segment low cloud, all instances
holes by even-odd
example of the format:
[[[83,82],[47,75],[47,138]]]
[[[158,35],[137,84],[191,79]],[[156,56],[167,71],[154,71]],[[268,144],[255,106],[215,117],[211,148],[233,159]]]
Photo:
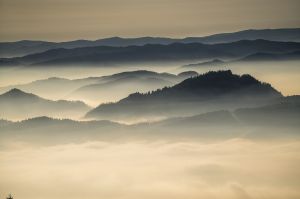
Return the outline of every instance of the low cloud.
[[[215,143],[183,142],[166,143],[162,142],[135,142],[121,143],[89,142],[82,144],[72,144],[48,147],[35,147],[29,146],[18,148],[5,149],[0,151],[0,188],[2,196],[9,193],[13,193],[15,198],[32,199],[42,198],[47,199],[54,199],[71,198],[75,199],[88,198],[124,199],[183,198],[229,198],[243,199],[278,198],[299,198],[300,173],[297,169],[300,164],[299,152],[300,146],[300,141],[270,142],[256,142],[238,139]]]

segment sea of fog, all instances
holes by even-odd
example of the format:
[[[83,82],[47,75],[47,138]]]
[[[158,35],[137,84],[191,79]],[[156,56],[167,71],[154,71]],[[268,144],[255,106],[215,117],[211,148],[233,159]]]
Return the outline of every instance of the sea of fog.
[[[123,143],[89,142],[78,144],[71,144],[46,147],[37,147],[20,143],[11,143],[0,151],[0,197],[11,192],[16,199],[62,199],[66,198],[79,199],[85,198],[94,199],[104,198],[109,199],[163,199],[167,198],[178,199],[186,198],[193,199],[203,198],[208,199],[220,198],[225,199],[281,199],[285,198],[294,199],[300,198],[300,140],[270,141],[253,141],[242,139],[231,139],[212,143],[192,142],[129,142]]]

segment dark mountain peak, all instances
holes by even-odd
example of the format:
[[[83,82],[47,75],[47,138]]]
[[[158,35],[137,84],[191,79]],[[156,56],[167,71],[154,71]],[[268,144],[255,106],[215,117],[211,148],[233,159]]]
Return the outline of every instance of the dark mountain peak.
[[[26,93],[21,90],[17,88],[14,88],[7,92],[8,93]]]
[[[39,99],[41,98],[31,93],[27,93],[19,89],[15,88],[12,89],[8,91],[9,92],[4,93],[1,95],[0,96],[1,99],[25,99],[23,98],[30,99]]]
[[[269,84],[261,82],[248,74],[241,75],[233,74],[231,70],[223,70],[219,71],[211,71],[201,75],[187,79],[176,85],[172,87],[166,87],[146,94],[136,93],[130,95],[126,98],[120,101],[123,102],[142,100],[171,100],[194,99],[194,100],[206,98],[217,98],[224,95],[236,95],[240,97],[248,96],[253,97],[257,96],[274,97],[282,97],[281,93],[276,90]]]
[[[109,117],[116,119],[141,116],[150,117],[154,115],[159,116],[165,115],[166,116],[175,115],[177,116],[188,110],[192,113],[199,113],[211,111],[215,111],[216,106],[219,110],[223,110],[242,107],[262,105],[271,101],[281,98],[282,94],[276,90],[269,84],[261,82],[248,74],[241,75],[233,74],[231,70],[222,70],[220,71],[212,71],[193,77],[187,79],[171,87],[165,87],[152,92],[142,93],[134,93],[116,103],[104,104],[97,107],[86,114],[86,117],[106,118]]]
[[[12,96],[21,96],[28,95],[32,95],[34,94],[30,94],[23,91],[17,88],[14,88],[12,89],[7,92],[1,95]]]
[[[219,89],[227,89],[231,88],[232,89],[240,87],[247,86],[253,84],[259,84],[260,82],[253,77],[247,74],[245,75],[240,76],[235,74],[233,74],[231,70],[222,70],[218,71],[210,71],[199,76],[193,77],[185,80],[179,84],[175,85],[174,88],[179,89],[197,89],[195,90],[202,89],[212,89],[210,88]]]

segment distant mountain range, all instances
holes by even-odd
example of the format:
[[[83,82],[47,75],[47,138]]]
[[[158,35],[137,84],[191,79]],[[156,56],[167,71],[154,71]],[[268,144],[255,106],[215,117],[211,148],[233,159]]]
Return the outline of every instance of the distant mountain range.
[[[78,101],[69,101],[63,100],[53,101],[42,98],[36,95],[30,93],[26,93],[18,89],[13,89],[1,95],[0,96],[0,118],[15,120],[19,120],[29,118],[41,116],[46,116],[63,118],[66,117],[73,118],[80,117],[91,108],[82,102]]]
[[[283,41],[300,42],[300,28],[292,28],[288,29],[272,29],[250,30],[239,31],[239,32],[217,34],[203,37],[189,37],[181,39],[166,38],[160,37],[152,37],[130,38],[125,38],[115,37],[97,40],[93,41],[85,40],[79,40],[64,42],[31,41],[30,40],[26,40],[14,42],[0,42],[0,57],[11,57],[24,56],[29,54],[40,53],[49,50],[53,49],[62,48],[68,49],[85,47],[106,46],[120,47],[133,46],[142,46],[148,44],[155,44],[168,45],[174,43],[200,43],[209,44],[224,43],[235,42],[241,40],[254,40],[261,39],[273,41]]]
[[[230,71],[219,71],[215,72],[209,72],[205,74],[187,79],[178,84],[151,92],[143,94],[139,93],[132,94],[116,103],[103,104],[87,113],[86,117],[91,118],[121,120],[136,118],[167,117],[185,114],[191,114],[189,115],[223,109],[233,109],[241,107],[257,106],[269,103],[272,100],[282,97],[281,93],[271,87],[271,85],[261,82],[249,75],[244,75],[240,76],[234,74]]]
[[[91,47],[86,47],[70,49],[55,49],[40,53],[29,55],[23,57],[6,59],[0,59],[0,64],[7,65],[13,65],[15,64],[35,66],[45,66],[58,65],[62,66],[73,65],[90,65],[105,66],[110,64],[139,63],[149,62],[153,63],[158,62],[190,61],[201,60],[214,59],[237,60],[252,54],[259,53],[276,53],[280,54],[289,53],[300,51],[300,43],[290,42],[282,42],[262,40],[242,40],[230,43],[214,44],[188,43],[190,44],[176,43],[166,45],[156,44],[149,44],[142,46],[114,47],[103,46]]]

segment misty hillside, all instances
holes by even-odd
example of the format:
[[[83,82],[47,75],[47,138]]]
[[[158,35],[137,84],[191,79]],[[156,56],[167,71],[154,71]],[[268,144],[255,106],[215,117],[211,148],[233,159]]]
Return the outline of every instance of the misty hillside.
[[[195,138],[200,137],[201,139],[205,138],[214,139],[226,139],[236,137],[245,138],[264,139],[285,138],[296,137],[300,136],[298,130],[300,126],[300,96],[293,96],[278,99],[277,102],[273,102],[268,105],[254,108],[245,108],[229,111],[222,110],[185,117],[181,117],[171,118],[157,122],[151,123],[147,123],[136,125],[140,132],[143,129],[152,136],[160,137],[165,136],[170,137],[175,136],[187,139],[190,137]]]
[[[184,72],[177,75],[172,74],[168,73],[159,73],[150,71],[140,70],[138,71],[134,71],[118,73],[110,76],[105,76],[99,79],[97,82],[83,86],[73,91],[68,97],[72,99],[80,99],[83,95],[86,100],[96,102],[100,100],[103,102],[108,102],[117,101],[127,96],[131,93],[138,92],[146,92],[167,86],[171,86],[185,79],[198,74],[197,72],[191,71]],[[112,96],[111,93],[115,93]]]
[[[114,101],[118,100],[127,96],[133,92],[146,92],[154,89],[161,88],[161,87],[174,85],[174,83],[158,78],[154,78],[148,77],[150,78],[135,77],[126,77],[101,83],[90,84],[79,88],[72,92],[66,97],[73,99],[84,98],[88,101],[97,101],[101,100],[103,102],[107,102]],[[111,95],[112,92],[115,95]]]
[[[122,63],[163,62],[185,61],[189,61],[205,59],[238,59],[254,53],[288,53],[300,50],[300,43],[290,42],[278,42],[263,40],[242,40],[240,41],[230,43],[214,44],[188,43],[190,44],[176,43],[167,45],[151,44],[143,46],[113,47],[104,46],[76,48],[72,49],[62,49],[64,48],[50,50],[42,53],[33,54],[18,58],[4,59],[0,59],[4,62],[7,63],[11,62],[26,65],[32,65],[36,66],[43,65],[77,65],[82,64],[95,65],[102,65]]]
[[[185,79],[199,74],[193,71],[187,71],[177,75],[169,73],[159,73],[151,71],[141,70],[133,71],[122,72],[110,75],[102,76],[97,76],[78,79],[70,79],[54,77],[39,80],[24,84],[8,86],[0,88],[0,93],[6,92],[14,88],[17,88],[26,92],[34,93],[44,98],[56,100],[57,99],[78,100],[83,101],[97,105],[101,102],[106,102],[119,100],[134,92],[145,92],[176,84]],[[115,95],[110,95],[112,91]]]
[[[55,99],[59,98],[59,99],[63,98],[72,91],[77,89],[85,85],[91,84],[97,82],[99,78],[92,78],[74,79],[70,79],[55,77],[50,77],[50,78],[38,80],[31,82],[23,84],[13,85],[4,87],[0,87],[0,92],[6,92],[14,88],[16,88],[25,92],[34,93],[45,98]]]
[[[184,117],[171,118],[157,122],[152,123],[153,126],[157,125],[161,127],[163,126],[167,128],[171,126],[173,127],[180,128],[180,126],[186,128],[209,126],[217,126],[221,125],[236,126],[256,126],[254,127],[263,126],[279,126],[300,127],[300,96],[288,96],[276,100],[267,105],[258,107],[246,108],[242,108],[231,111],[220,110],[218,111],[205,113],[203,114]]]
[[[79,101],[67,101],[63,100],[53,101],[42,98],[36,95],[30,93],[26,93],[18,89],[13,89],[1,95],[0,96],[0,110],[1,108],[0,118],[15,120],[23,119],[40,116],[62,117],[66,117],[75,118],[82,114],[90,109],[87,105]]]
[[[92,110],[85,117],[100,118],[109,118],[118,119],[116,118],[126,119],[131,117],[154,116],[164,116],[186,114],[195,114],[224,108],[226,109],[247,106],[257,106],[266,103],[270,100],[282,97],[281,93],[276,90],[270,85],[259,81],[249,75],[244,75],[240,76],[234,74],[230,71],[219,71],[215,72],[210,72],[194,77],[185,80],[178,84],[171,87],[167,87],[143,94],[139,93],[134,93],[116,103],[107,104],[103,104]]]
[[[2,140],[15,140],[29,142],[37,144],[52,144],[75,143],[92,140],[98,140],[119,139],[117,138],[122,135],[119,134],[121,128],[125,128],[126,126],[108,121],[78,121],[66,119],[55,119],[47,117],[42,116],[8,124],[3,126],[0,126],[1,130],[0,136]]]
[[[173,43],[204,43],[208,44],[233,42],[241,40],[254,40],[261,39],[275,41],[283,41],[300,42],[300,31],[299,27],[294,29],[274,29],[252,30],[246,30],[237,32],[229,33],[224,33],[218,34],[202,37],[190,37],[182,39],[165,38],[157,37],[126,38],[115,37],[96,40],[95,41],[83,40],[79,40],[64,42],[56,42],[36,41],[32,41],[26,40],[14,42],[0,42],[0,57],[11,57],[24,56],[30,54],[38,53],[53,49],[60,48],[64,48],[69,49],[82,47],[103,46],[113,46],[117,47],[126,46],[131,46],[133,45],[140,46],[148,44],[158,44],[167,45]]]
[[[92,140],[107,140],[158,139],[160,140],[164,138],[172,139],[174,138],[186,140],[203,139],[211,139],[246,138],[275,138],[277,137],[286,138],[294,136],[300,136],[298,132],[300,113],[300,96],[292,96],[279,99],[268,105],[254,108],[244,108],[230,111],[222,110],[184,117],[178,117],[170,118],[156,122],[130,125],[125,125],[107,121],[77,121],[64,119],[60,120],[46,117],[41,117],[24,120],[20,122],[11,122],[2,120],[0,127],[0,140],[4,141],[8,139],[13,140],[25,141],[37,144],[51,144],[81,142]],[[288,132],[284,130],[288,128]]]
[[[253,108],[242,108],[235,111],[234,114],[242,121],[246,124],[250,125],[273,126],[284,126],[288,125],[291,127],[295,126],[300,127],[300,96],[287,96],[289,97],[282,98],[279,102],[267,105],[263,107]]]
[[[228,71],[224,71],[210,72],[194,77],[187,79],[180,83],[172,87],[166,88],[152,92],[149,94],[141,94],[137,93],[131,95],[127,98],[120,101],[151,100],[151,101],[158,100],[169,100],[171,97],[173,101],[174,100],[188,99],[192,100],[195,98],[198,100],[204,98],[214,98],[223,95],[230,95],[236,93],[242,97],[244,95],[259,95],[266,96],[273,95],[277,97],[281,95],[279,92],[272,88],[269,84],[263,83],[257,80],[253,77],[249,75],[243,75],[241,76],[233,74],[229,69]]]

